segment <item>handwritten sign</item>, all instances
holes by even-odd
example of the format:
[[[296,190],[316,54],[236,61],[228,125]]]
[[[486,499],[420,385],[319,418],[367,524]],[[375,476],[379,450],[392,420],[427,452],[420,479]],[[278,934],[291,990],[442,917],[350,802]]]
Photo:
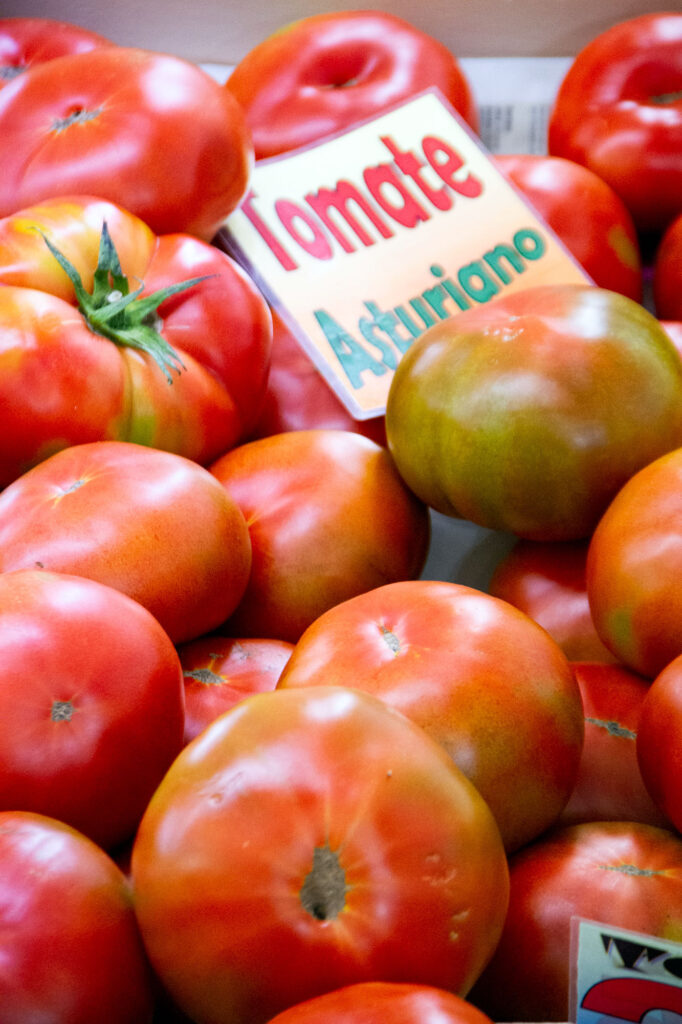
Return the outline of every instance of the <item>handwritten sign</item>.
[[[352,129],[312,146],[256,163],[249,192],[238,210],[229,217],[221,234],[222,244],[244,266],[279,312],[342,402],[358,420],[383,414],[393,372],[404,351],[430,326],[507,292],[546,283],[592,283],[556,236],[501,173],[474,134],[437,90],[431,90]]]

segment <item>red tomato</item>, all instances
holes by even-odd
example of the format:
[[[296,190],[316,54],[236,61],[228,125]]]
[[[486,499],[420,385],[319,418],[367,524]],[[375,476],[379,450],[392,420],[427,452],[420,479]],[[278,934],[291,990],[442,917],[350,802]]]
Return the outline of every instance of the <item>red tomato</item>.
[[[472,1001],[495,1020],[526,1021],[569,1021],[569,1007],[571,918],[575,916],[613,926],[679,942],[682,938],[682,838],[670,831],[634,822],[591,822],[560,829],[515,854],[510,861],[510,903],[502,938],[490,963],[471,994]]]
[[[185,234],[156,236],[140,219],[113,204],[89,196],[52,199],[0,220],[0,286],[0,337],[4,371],[0,379],[0,486],[4,486],[42,458],[68,445],[111,439],[135,442],[175,452],[205,464],[245,438],[255,423],[266,386],[271,344],[271,317],[265,301],[240,266],[213,246]],[[102,318],[130,281],[131,289],[145,288],[139,302],[133,300],[114,320]],[[104,224],[116,252],[102,258],[100,246]],[[70,277],[46,243],[43,234],[71,264]],[[158,297],[156,312],[147,308]],[[155,335],[148,321],[153,313]],[[122,275],[110,269],[120,264]]]
[[[583,165],[558,157],[524,154],[494,156],[497,166],[526,197],[599,287],[616,291],[641,302],[643,288],[641,259],[638,238],[632,218],[623,201],[605,181]]]
[[[283,433],[244,444],[219,458],[209,469],[241,508],[249,528],[253,557],[251,574],[245,595],[227,624],[231,635],[280,638],[294,643],[312,621],[334,604],[384,583],[419,577],[425,561],[430,537],[428,509],[406,488],[386,449],[360,434],[348,431],[318,429]]]
[[[590,286],[547,285],[529,288],[466,311],[427,330],[400,359],[389,390],[386,413],[387,444],[407,485],[436,511],[537,541],[575,540],[589,536],[605,508],[624,482],[645,464],[682,443],[682,363],[667,334],[653,315],[628,297]]]
[[[123,442],[110,441],[79,445],[60,451],[13,482],[0,495],[0,573],[22,568],[38,568],[87,577],[124,592],[151,611],[175,643],[195,638],[218,626],[233,611],[243,594],[249,575],[251,558],[249,533],[240,509],[206,469],[178,455]]]
[[[618,493],[599,522],[590,541],[587,560],[587,589],[593,620],[602,640],[621,662],[643,675],[652,678],[682,652],[682,636],[679,625],[682,617],[682,594],[679,584],[682,565],[682,452],[680,448],[656,460],[639,471]]]
[[[151,800],[136,837],[131,861],[135,906],[145,945],[157,974],[178,1005],[197,1024],[260,1024],[288,1007],[344,985],[367,981],[411,981],[464,994],[487,963],[500,934],[507,906],[508,868],[497,828],[486,803],[441,748],[409,720],[367,694],[345,688],[325,687],[254,694],[220,717],[178,756]]]
[[[351,430],[364,434],[380,444],[385,444],[384,416],[359,421],[354,419],[332,390],[279,315],[273,310],[273,338],[271,363],[262,411],[255,429],[250,436],[254,439],[293,430],[324,428]]]
[[[636,749],[641,710],[651,682],[621,666],[584,662],[572,664],[583,702],[585,721],[585,737],[576,785],[559,819],[561,824],[603,820],[636,821],[668,828],[671,822],[656,806],[647,792],[638,766]]]
[[[670,223],[663,235],[654,254],[653,281],[653,289],[654,307],[659,318],[676,322],[682,321],[682,213]]]
[[[240,639],[214,636],[198,638],[180,646],[178,652],[183,672],[185,689],[185,721],[184,744],[188,743],[218,716],[252,693],[274,690],[280,675],[293,649],[293,645],[286,641],[250,638]]]
[[[106,1020],[108,1024],[148,1024],[153,1018],[153,984],[134,915],[129,884],[112,859],[93,842],[61,822],[27,811],[0,811],[0,1002],[3,1024],[24,1024],[41,1021],[53,1024],[88,1024]]]
[[[96,33],[74,24],[41,17],[10,17],[0,19],[0,89],[31,66],[65,55],[83,52],[103,46],[113,45],[108,39]]]
[[[297,1005],[272,1018],[269,1024],[375,1024],[436,1024],[489,1024],[489,1019],[470,1003],[451,993],[428,986],[405,983],[375,982],[364,982],[342,988]]]
[[[586,575],[587,541],[552,543],[518,540],[496,565],[487,588],[489,593],[512,604],[528,615],[548,631],[571,661],[585,661],[614,662],[615,657],[600,640],[592,621],[586,587]]]
[[[179,658],[169,638],[151,614],[126,595],[92,580],[37,570],[0,573],[0,658],[3,684],[0,690],[0,717],[13,725],[0,733],[0,810],[20,809],[42,813],[70,824],[102,846],[109,849],[131,837],[153,792],[182,745],[184,718],[184,692]]]
[[[0,217],[55,195],[90,194],[115,202],[140,217],[157,233],[186,232],[209,240],[245,195],[252,163],[252,148],[243,112],[231,93],[196,65],[174,56],[127,47],[111,46],[57,58],[33,66],[0,91]]]
[[[547,633],[511,605],[471,588],[448,582],[416,580],[379,587],[335,606],[317,619],[302,635],[280,677],[278,688],[308,687],[327,683],[366,690],[415,721],[439,742],[484,797],[494,814],[507,851],[525,844],[556,821],[575,783],[583,740],[583,713],[579,690],[565,656]]]
[[[640,770],[647,789],[656,804],[678,831],[682,832],[682,654],[672,660],[655,678],[645,698],[641,709],[637,739],[637,754]]]
[[[682,13],[670,11],[643,14],[616,24],[591,40],[575,57],[559,89],[549,120],[548,147],[551,155],[568,158],[591,169],[614,189],[624,202],[639,229],[661,231],[682,209],[682,164],[680,160],[680,136],[682,132]]]
[[[226,89],[241,103],[251,130],[257,159],[288,151],[341,131],[435,85],[474,129],[478,126],[477,112],[467,80],[453,54],[440,42],[403,19],[387,12],[356,10],[319,13],[294,21],[262,41],[237,64],[226,82]]]

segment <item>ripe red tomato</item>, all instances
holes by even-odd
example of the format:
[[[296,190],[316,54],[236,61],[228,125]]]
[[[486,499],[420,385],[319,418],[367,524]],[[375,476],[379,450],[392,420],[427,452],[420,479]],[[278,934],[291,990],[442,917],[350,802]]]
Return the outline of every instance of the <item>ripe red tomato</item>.
[[[113,439],[129,441],[169,450],[206,464],[246,437],[254,426],[265,391],[271,348],[271,318],[266,302],[240,267],[218,248],[186,234],[156,235],[140,219],[114,204],[90,197],[59,197],[0,220],[0,342],[5,369],[0,379],[0,487],[43,458],[66,445]],[[133,301],[113,319],[107,317],[115,300],[143,286],[139,302]],[[67,274],[43,236],[67,259],[73,269]],[[100,252],[102,239],[115,248]]]
[[[587,540],[559,543],[519,540],[497,563],[492,573],[487,589],[490,594],[510,603],[524,612],[546,629],[559,645],[570,661],[614,662],[615,657],[600,640],[592,621],[586,587]]]
[[[471,588],[448,582],[418,580],[395,583],[374,589],[335,606],[317,619],[302,635],[280,677],[278,689],[316,686],[324,682],[366,690],[415,721],[440,744],[479,791],[492,810],[508,852],[528,842],[556,821],[575,784],[583,741],[583,711],[579,690],[565,656],[544,630],[511,605]]]
[[[545,285],[518,291],[430,327],[406,352],[395,371],[387,400],[386,425],[388,446],[407,485],[436,511],[537,541],[574,540],[589,536],[608,503],[626,480],[654,458],[682,444],[682,363],[668,336],[654,316],[627,296],[589,286]]]
[[[334,604],[384,583],[419,577],[424,564],[431,534],[428,510],[405,486],[386,448],[357,433],[339,430],[314,429],[282,433],[243,444],[218,459],[209,469],[241,508],[249,528],[253,555],[251,575],[243,598],[226,625],[232,636],[274,637],[294,643],[309,624]]]
[[[11,17],[0,19],[0,89],[31,66],[62,56],[86,51],[100,47],[114,44],[99,34],[72,23],[37,17]]]
[[[380,444],[385,444],[384,416],[361,420],[355,420],[334,393],[277,312],[273,310],[273,334],[271,364],[262,408],[256,428],[251,433],[252,439],[293,430],[324,428],[351,430],[364,434]]]
[[[577,54],[561,84],[549,119],[548,146],[550,154],[582,163],[606,181],[623,200],[640,230],[661,231],[682,209],[682,165],[679,158],[682,123],[682,14],[671,10],[640,15],[618,23],[594,38]]]
[[[590,820],[637,821],[669,829],[670,821],[655,805],[645,787],[637,760],[637,746],[642,706],[649,691],[650,681],[619,665],[577,662],[572,665],[581,693],[585,719],[585,737],[577,780],[569,800],[562,812],[558,823],[567,825]]]
[[[590,541],[587,560],[587,589],[593,620],[599,636],[620,661],[642,675],[652,678],[682,652],[682,637],[679,626],[682,614],[682,596],[679,585],[682,563],[682,452],[680,448],[650,463],[629,480],[615,497],[598,524]]]
[[[293,649],[293,645],[286,641],[252,638],[238,639],[220,636],[199,637],[179,646],[178,651],[183,672],[185,689],[185,720],[184,745],[188,743],[218,716],[252,693],[274,690],[280,675]]]
[[[344,987],[292,1007],[271,1019],[270,1024],[343,1024],[426,1024],[431,1021],[435,1024],[489,1024],[489,1019],[470,1003],[456,995],[430,986],[387,982],[364,982]]]
[[[132,837],[151,795],[182,745],[184,718],[184,691],[179,658],[168,636],[148,610],[120,592],[88,579],[37,570],[23,570],[0,574],[0,658],[3,684],[0,690],[0,717],[12,726],[0,732],[0,810],[27,809],[62,820],[108,849]]]
[[[405,981],[431,985],[464,995],[488,961],[499,937],[507,908],[508,868],[499,833],[485,801],[439,746],[414,724],[370,695],[338,686],[253,694],[220,717],[180,753],[151,800],[137,834],[131,862],[136,912],[151,964],[179,1007],[197,1024],[260,1024],[290,1006],[345,985],[366,981]]]
[[[654,255],[653,279],[653,296],[656,313],[660,319],[676,322],[682,321],[682,213],[669,224],[663,234]]]
[[[198,66],[174,56],[134,48],[111,46],[59,57],[33,66],[0,91],[0,217],[55,195],[89,194],[115,202],[140,217],[157,233],[185,232],[209,240],[245,195],[253,157],[249,133],[242,110],[231,93]]]
[[[3,1024],[25,1024],[44,1020],[54,1024],[88,1024],[105,1020],[111,1024],[151,1024],[153,1011],[153,983],[134,914],[129,883],[111,858],[90,840],[63,823],[41,815],[16,810],[0,812],[0,1002]]]
[[[599,287],[620,292],[636,301],[642,301],[643,283],[641,257],[637,233],[631,216],[622,200],[606,182],[582,164],[558,157],[527,154],[506,154],[494,156],[496,165],[526,197]]]
[[[559,829],[514,855],[510,861],[510,902],[502,938],[490,963],[469,998],[495,1020],[534,1021],[569,1021],[570,948],[571,918],[575,916],[617,927],[677,941],[682,941],[682,838],[671,831],[633,822],[592,822]]]
[[[242,105],[253,137],[256,159],[264,158],[296,148],[341,131],[435,85],[474,129],[478,127],[478,116],[469,85],[456,58],[443,44],[408,22],[388,12],[355,10],[319,13],[296,20],[265,39],[240,60],[226,81],[226,88]]]
[[[644,783],[652,799],[677,830],[682,832],[682,654],[672,660],[656,677],[645,697],[642,705],[637,736],[637,756]]]
[[[230,615],[243,594],[249,575],[251,558],[249,532],[239,507],[206,469],[181,456],[125,442],[107,441],[74,446],[60,451],[14,481],[0,495],[0,573],[22,568],[38,568],[84,576],[124,592],[152,612],[176,644],[207,633]]]

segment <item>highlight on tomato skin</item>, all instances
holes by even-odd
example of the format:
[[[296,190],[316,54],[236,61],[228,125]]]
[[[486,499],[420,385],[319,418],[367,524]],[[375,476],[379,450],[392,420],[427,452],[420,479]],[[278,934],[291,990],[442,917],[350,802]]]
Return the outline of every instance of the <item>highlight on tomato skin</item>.
[[[379,979],[430,984],[464,996],[488,961],[501,932],[507,906],[508,868],[500,833],[485,801],[437,743],[415,724],[371,695],[343,687],[324,687],[253,694],[214,721],[177,757],[149,804],[133,845],[131,871],[137,916],[151,964],[179,1009],[200,1024],[260,1024],[296,1003],[355,982]]]

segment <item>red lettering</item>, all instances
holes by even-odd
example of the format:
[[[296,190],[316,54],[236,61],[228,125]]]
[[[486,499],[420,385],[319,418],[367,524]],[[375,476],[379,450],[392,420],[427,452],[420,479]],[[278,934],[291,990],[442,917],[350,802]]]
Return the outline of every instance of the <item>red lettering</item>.
[[[282,224],[290,235],[305,252],[318,259],[331,259],[333,255],[331,245],[321,228],[307,212],[296,204],[288,200],[276,200],[275,209]],[[310,233],[307,237],[296,226],[295,221],[302,221]]]
[[[586,992],[581,1003],[582,1008],[637,1024],[649,1010],[662,1010],[682,1015],[682,988],[651,979],[624,977],[606,979],[597,983]]]
[[[474,198],[480,195],[483,189],[482,182],[469,172],[463,180],[456,177],[457,173],[463,168],[464,162],[460,155],[445,142],[435,137],[427,136],[422,141],[422,147],[429,164],[445,183],[460,195],[470,198]]]
[[[344,180],[339,180],[334,189],[321,188],[317,193],[310,193],[305,196],[306,201],[345,250],[352,253],[356,248],[346,237],[331,218],[329,212],[330,207],[336,209],[364,246],[369,246],[375,243],[375,239],[369,234],[349,209],[349,202],[354,202],[385,238],[391,237],[393,233],[354,185]]]
[[[373,197],[386,213],[399,223],[406,227],[413,228],[418,222],[430,219],[430,214],[419,204],[397,176],[391,165],[387,164],[381,164],[366,169],[363,175],[364,181]],[[381,191],[383,185],[388,185],[396,190],[402,200],[402,206],[395,206]]]
[[[418,186],[429,201],[439,210],[446,211],[452,208],[452,201],[446,187],[433,188],[423,178],[421,170],[426,165],[418,159],[412,151],[402,151],[389,136],[382,136],[381,141],[389,150],[394,157],[396,165],[401,172],[411,178]]]
[[[285,270],[289,271],[297,269],[298,265],[280,243],[274,234],[254,208],[252,204],[257,195],[250,189],[240,207],[260,236],[273,253]]]

